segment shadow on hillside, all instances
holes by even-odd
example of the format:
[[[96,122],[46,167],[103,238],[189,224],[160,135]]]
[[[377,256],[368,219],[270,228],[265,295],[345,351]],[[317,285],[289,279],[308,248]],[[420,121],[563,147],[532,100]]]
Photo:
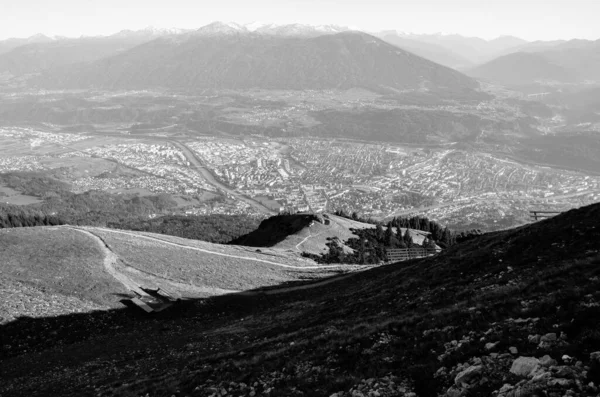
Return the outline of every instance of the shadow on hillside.
[[[231,245],[239,245],[251,247],[271,247],[283,241],[289,236],[299,232],[309,226],[311,222],[318,221],[318,217],[312,214],[291,214],[293,215],[280,214],[263,220],[257,229],[245,235],[239,237],[230,242]]]
[[[313,285],[317,288],[347,278],[350,274],[342,274],[315,280],[300,280],[262,288],[248,290],[238,293],[206,298],[184,298],[175,305],[161,312],[147,313],[131,302],[127,294],[113,294],[121,299],[122,307],[107,310],[78,313],[49,317],[20,317],[13,321],[0,325],[0,371],[8,376],[11,372],[11,359],[19,360],[19,356],[31,357],[36,353],[47,351],[44,355],[45,365],[53,361],[67,365],[71,362],[86,361],[101,356],[105,357],[124,350],[143,348],[144,343],[154,338],[157,334],[174,333],[192,327],[198,331],[210,324],[226,320],[236,316],[251,314],[259,311],[261,306],[281,301],[284,297],[275,291],[296,292],[302,295],[309,293]],[[89,349],[90,343],[86,344],[85,351],[77,350],[77,344],[96,339],[101,341],[96,348]],[[61,353],[51,351],[60,345]],[[168,343],[178,343],[176,338]]]

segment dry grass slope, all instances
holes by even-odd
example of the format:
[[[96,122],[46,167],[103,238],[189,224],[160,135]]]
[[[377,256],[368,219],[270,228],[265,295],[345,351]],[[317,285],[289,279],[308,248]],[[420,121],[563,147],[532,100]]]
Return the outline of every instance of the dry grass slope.
[[[71,312],[78,307],[85,311],[91,308],[108,308],[120,305],[118,294],[128,292],[103,269],[103,253],[93,240],[77,231],[55,228],[17,228],[15,229],[0,229],[0,278],[2,285],[3,303],[0,307],[0,316],[9,319],[22,315],[37,317]],[[20,293],[21,286],[25,289]]]

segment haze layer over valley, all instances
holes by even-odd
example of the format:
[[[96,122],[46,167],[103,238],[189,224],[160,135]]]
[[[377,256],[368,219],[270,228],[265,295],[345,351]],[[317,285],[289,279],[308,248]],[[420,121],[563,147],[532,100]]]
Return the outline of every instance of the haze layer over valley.
[[[592,41],[535,43],[507,37],[489,41],[455,35],[413,35],[391,31],[369,34],[338,26],[274,25],[241,25],[216,22],[195,30],[160,30],[124,31],[110,36],[74,39],[34,36],[25,42],[5,41],[0,56],[1,91],[0,128],[3,202],[14,205],[38,204],[49,199],[12,180],[9,173],[28,171],[67,183],[62,189],[77,194],[95,190],[145,198],[161,194],[171,199],[158,214],[246,214],[262,216],[283,211],[333,211],[342,209],[378,219],[415,213],[424,214],[458,229],[497,229],[527,222],[529,209],[563,210],[596,201],[600,195],[599,128],[593,60]],[[493,73],[494,67],[512,57],[523,61]],[[545,73],[541,63],[552,60],[554,66]],[[519,76],[518,82],[499,74],[510,72]]]

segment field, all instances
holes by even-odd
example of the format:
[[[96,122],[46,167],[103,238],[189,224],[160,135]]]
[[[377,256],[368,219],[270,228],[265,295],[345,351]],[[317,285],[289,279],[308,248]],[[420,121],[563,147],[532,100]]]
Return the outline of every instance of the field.
[[[41,201],[35,197],[21,194],[17,191],[8,187],[4,186],[0,184],[0,203],[4,203],[16,205],[27,205],[31,204],[40,203]]]
[[[0,229],[0,288],[0,292],[3,303],[0,307],[0,315],[5,321],[24,315],[35,317],[69,313],[75,311],[120,306],[118,294],[129,292],[104,270],[102,252],[92,239],[76,231],[58,228],[21,228],[17,229]]]
[[[3,302],[0,312],[0,322],[8,322],[22,316],[41,317],[121,307],[120,300],[133,295],[130,290],[140,292],[140,287],[162,288],[181,298],[199,298],[264,288],[295,285],[300,281],[308,281],[362,269],[356,266],[316,266],[312,261],[302,258],[298,254],[270,249],[257,249],[238,246],[226,246],[162,235],[93,228],[63,227],[0,229],[0,282],[0,298]]]
[[[152,282],[154,287],[159,287],[161,282],[166,288],[180,289],[174,293],[191,294],[196,298],[226,292],[240,291],[278,285],[299,280],[325,277],[358,268],[341,266],[323,267],[316,266],[313,262],[279,250],[261,249],[259,253],[255,249],[238,246],[226,246],[162,235],[156,235],[149,233],[135,233],[96,228],[88,230],[102,239],[126,266],[125,271],[133,278],[147,283]]]
[[[322,254],[328,251],[328,246],[326,245],[331,237],[337,236],[341,244],[349,239],[359,237],[349,229],[371,229],[376,227],[374,224],[364,223],[331,214],[327,214],[331,223],[327,225],[315,221],[310,227],[305,228],[299,232],[288,236],[282,241],[273,246],[274,249],[283,250],[291,250],[299,252],[306,252],[317,255]],[[422,244],[424,239],[424,235],[416,231],[411,231],[411,235],[415,243]],[[352,250],[348,247],[344,247],[348,251]],[[404,234],[407,229],[402,229]]]

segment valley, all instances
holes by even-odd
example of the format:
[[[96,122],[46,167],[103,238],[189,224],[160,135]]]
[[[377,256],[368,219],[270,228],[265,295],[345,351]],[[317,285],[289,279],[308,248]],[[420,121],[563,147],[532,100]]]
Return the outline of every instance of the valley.
[[[119,194],[148,195],[167,194],[178,203],[172,214],[248,214],[258,216],[272,215],[281,211],[358,211],[366,217],[385,219],[397,214],[421,213],[457,229],[481,228],[487,231],[527,223],[530,208],[563,210],[595,202],[600,198],[600,177],[593,163],[582,163],[582,168],[564,167],[565,163],[586,160],[574,153],[568,158],[552,157],[537,165],[530,158],[538,152],[533,143],[556,138],[529,131],[504,131],[501,124],[492,125],[472,138],[467,124],[459,136],[448,134],[446,129],[424,131],[417,142],[401,136],[387,142],[334,135],[321,136],[318,129],[328,125],[315,121],[317,127],[297,126],[297,120],[276,113],[259,120],[231,122],[228,115],[232,100],[240,103],[235,114],[251,116],[257,108],[286,106],[292,92],[275,92],[254,96],[246,92],[213,93],[212,97],[170,97],[164,94],[123,93],[117,97],[105,92],[100,97],[121,102],[116,108],[127,109],[125,103],[134,103],[147,117],[154,118],[156,95],[171,104],[165,108],[175,115],[170,125],[143,124],[127,116],[129,122],[84,124],[79,110],[73,124],[39,123],[27,126],[21,123],[0,127],[0,137],[7,152],[0,160],[0,172],[39,172],[68,183],[72,192],[79,193],[96,190]],[[494,100],[473,105],[465,104],[462,112],[481,119],[518,120],[525,117],[523,104]],[[382,100],[396,105],[392,113],[406,105],[360,91],[343,93],[329,93],[331,101],[325,106],[349,107],[366,97],[368,110]],[[193,126],[185,119],[186,109],[196,101],[211,103],[211,113]],[[61,106],[67,93],[42,94],[50,103]],[[305,97],[301,102],[317,104],[322,101],[322,94]],[[83,109],[96,113],[97,109],[85,98]],[[48,107],[46,121],[60,114]],[[29,107],[30,99],[20,98],[16,102]],[[586,145],[592,156],[600,148]]]
[[[342,26],[214,22],[199,28],[123,30],[115,34],[72,38],[39,35],[0,42],[0,397],[40,396],[199,397],[427,397],[600,396],[600,227],[600,85],[599,40],[528,41],[511,35],[488,39],[450,34],[414,34],[392,30],[365,32]],[[151,2],[101,21],[103,29],[122,16],[132,21],[158,6]],[[518,23],[528,5],[523,2],[503,27]],[[442,19],[455,21],[462,5],[453,3]],[[198,6],[188,16],[201,19],[212,10]],[[396,23],[413,4],[406,3],[392,15]],[[80,9],[52,4],[66,15]],[[342,14],[360,4],[338,6]],[[15,19],[25,26],[35,19],[28,17]],[[536,8],[534,21],[550,4]],[[180,11],[174,1],[167,13]],[[57,10],[45,15],[54,22]]]

